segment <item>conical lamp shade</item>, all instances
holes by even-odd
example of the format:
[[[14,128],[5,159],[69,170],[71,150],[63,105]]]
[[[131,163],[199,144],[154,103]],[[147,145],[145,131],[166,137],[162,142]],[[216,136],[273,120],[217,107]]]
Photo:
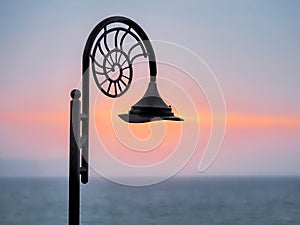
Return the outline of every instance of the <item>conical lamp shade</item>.
[[[157,86],[156,82],[150,82],[146,91],[145,95],[136,104],[131,107],[131,109],[128,114],[120,114],[119,117],[125,121],[131,123],[141,123],[159,120],[164,120],[183,121],[183,119],[175,116],[173,112],[171,106],[169,106],[163,101],[158,92]]]

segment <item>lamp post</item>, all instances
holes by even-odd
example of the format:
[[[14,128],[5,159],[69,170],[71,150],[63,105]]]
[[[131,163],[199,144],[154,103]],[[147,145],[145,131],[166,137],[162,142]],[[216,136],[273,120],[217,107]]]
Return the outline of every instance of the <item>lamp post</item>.
[[[164,120],[183,121],[172,112],[172,108],[165,103],[160,96],[157,88],[156,77],[157,73],[156,58],[150,41],[143,29],[135,22],[125,17],[117,16],[113,16],[103,20],[93,29],[88,38],[85,46],[82,58],[82,103],[80,100],[81,96],[81,92],[76,89],[71,92],[70,115],[70,144],[69,179],[69,225],[80,225],[80,177],[83,184],[88,183],[89,165],[88,166],[89,158],[88,150],[89,138],[89,80],[91,71],[98,87],[106,96],[116,98],[124,94],[130,86],[133,75],[133,63],[137,58],[142,57],[147,58],[150,72],[150,81],[147,89],[142,99],[132,106],[130,110],[127,114],[121,114],[118,116],[126,122],[133,123],[139,123],[150,122],[156,120]]]

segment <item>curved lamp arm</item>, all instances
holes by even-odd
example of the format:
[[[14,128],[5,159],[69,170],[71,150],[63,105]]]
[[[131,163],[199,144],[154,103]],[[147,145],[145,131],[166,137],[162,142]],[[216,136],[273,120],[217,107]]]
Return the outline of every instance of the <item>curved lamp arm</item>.
[[[101,31],[103,29],[108,25],[112,23],[122,23],[128,25],[128,27],[133,29],[139,36],[139,37],[143,42],[147,51],[149,62],[150,77],[151,76],[156,76],[157,74],[157,70],[155,54],[152,46],[150,41],[148,37],[141,27],[136,23],[128,18],[120,16],[114,16],[105,19],[96,25],[97,26],[93,29],[88,38],[83,52],[82,63],[82,74],[83,74],[88,70],[90,63],[90,53],[91,51],[96,38]]]
[[[88,182],[88,166],[89,156],[88,152],[89,122],[89,80],[90,74],[89,70],[90,62],[90,55],[96,40],[99,34],[103,29],[107,32],[107,26],[113,23],[119,23],[124,24],[128,26],[128,30],[132,29],[137,35],[146,50],[146,55],[148,58],[151,81],[154,82],[156,81],[157,69],[155,54],[153,48],[149,39],[147,35],[139,25],[133,21],[125,17],[119,16],[114,16],[105,19],[96,25],[96,26],[92,31],[87,39],[82,58],[82,112],[81,116],[82,124],[82,135],[81,142],[82,150],[81,171],[80,169],[81,177],[81,182],[84,184]]]

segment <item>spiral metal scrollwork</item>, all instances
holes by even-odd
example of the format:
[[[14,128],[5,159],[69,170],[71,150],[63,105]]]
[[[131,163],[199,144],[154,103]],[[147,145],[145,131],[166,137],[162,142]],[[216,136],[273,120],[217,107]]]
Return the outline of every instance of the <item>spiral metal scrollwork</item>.
[[[106,95],[113,98],[123,95],[128,89],[132,81],[133,73],[133,61],[140,57],[148,58],[149,54],[146,49],[144,42],[142,39],[130,24],[124,24],[118,21],[108,21],[107,24],[104,24],[91,50],[90,55],[92,66],[92,70],[95,81],[99,89]]]

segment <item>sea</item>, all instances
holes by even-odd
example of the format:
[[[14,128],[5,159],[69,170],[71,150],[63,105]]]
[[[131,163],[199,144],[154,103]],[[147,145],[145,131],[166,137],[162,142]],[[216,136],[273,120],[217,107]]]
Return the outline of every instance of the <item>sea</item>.
[[[300,177],[176,177],[155,185],[143,187],[132,187],[116,184],[104,179],[91,177],[89,183],[81,186],[81,224],[88,225],[220,225],[300,225]],[[0,178],[0,225],[68,225],[68,178]]]

